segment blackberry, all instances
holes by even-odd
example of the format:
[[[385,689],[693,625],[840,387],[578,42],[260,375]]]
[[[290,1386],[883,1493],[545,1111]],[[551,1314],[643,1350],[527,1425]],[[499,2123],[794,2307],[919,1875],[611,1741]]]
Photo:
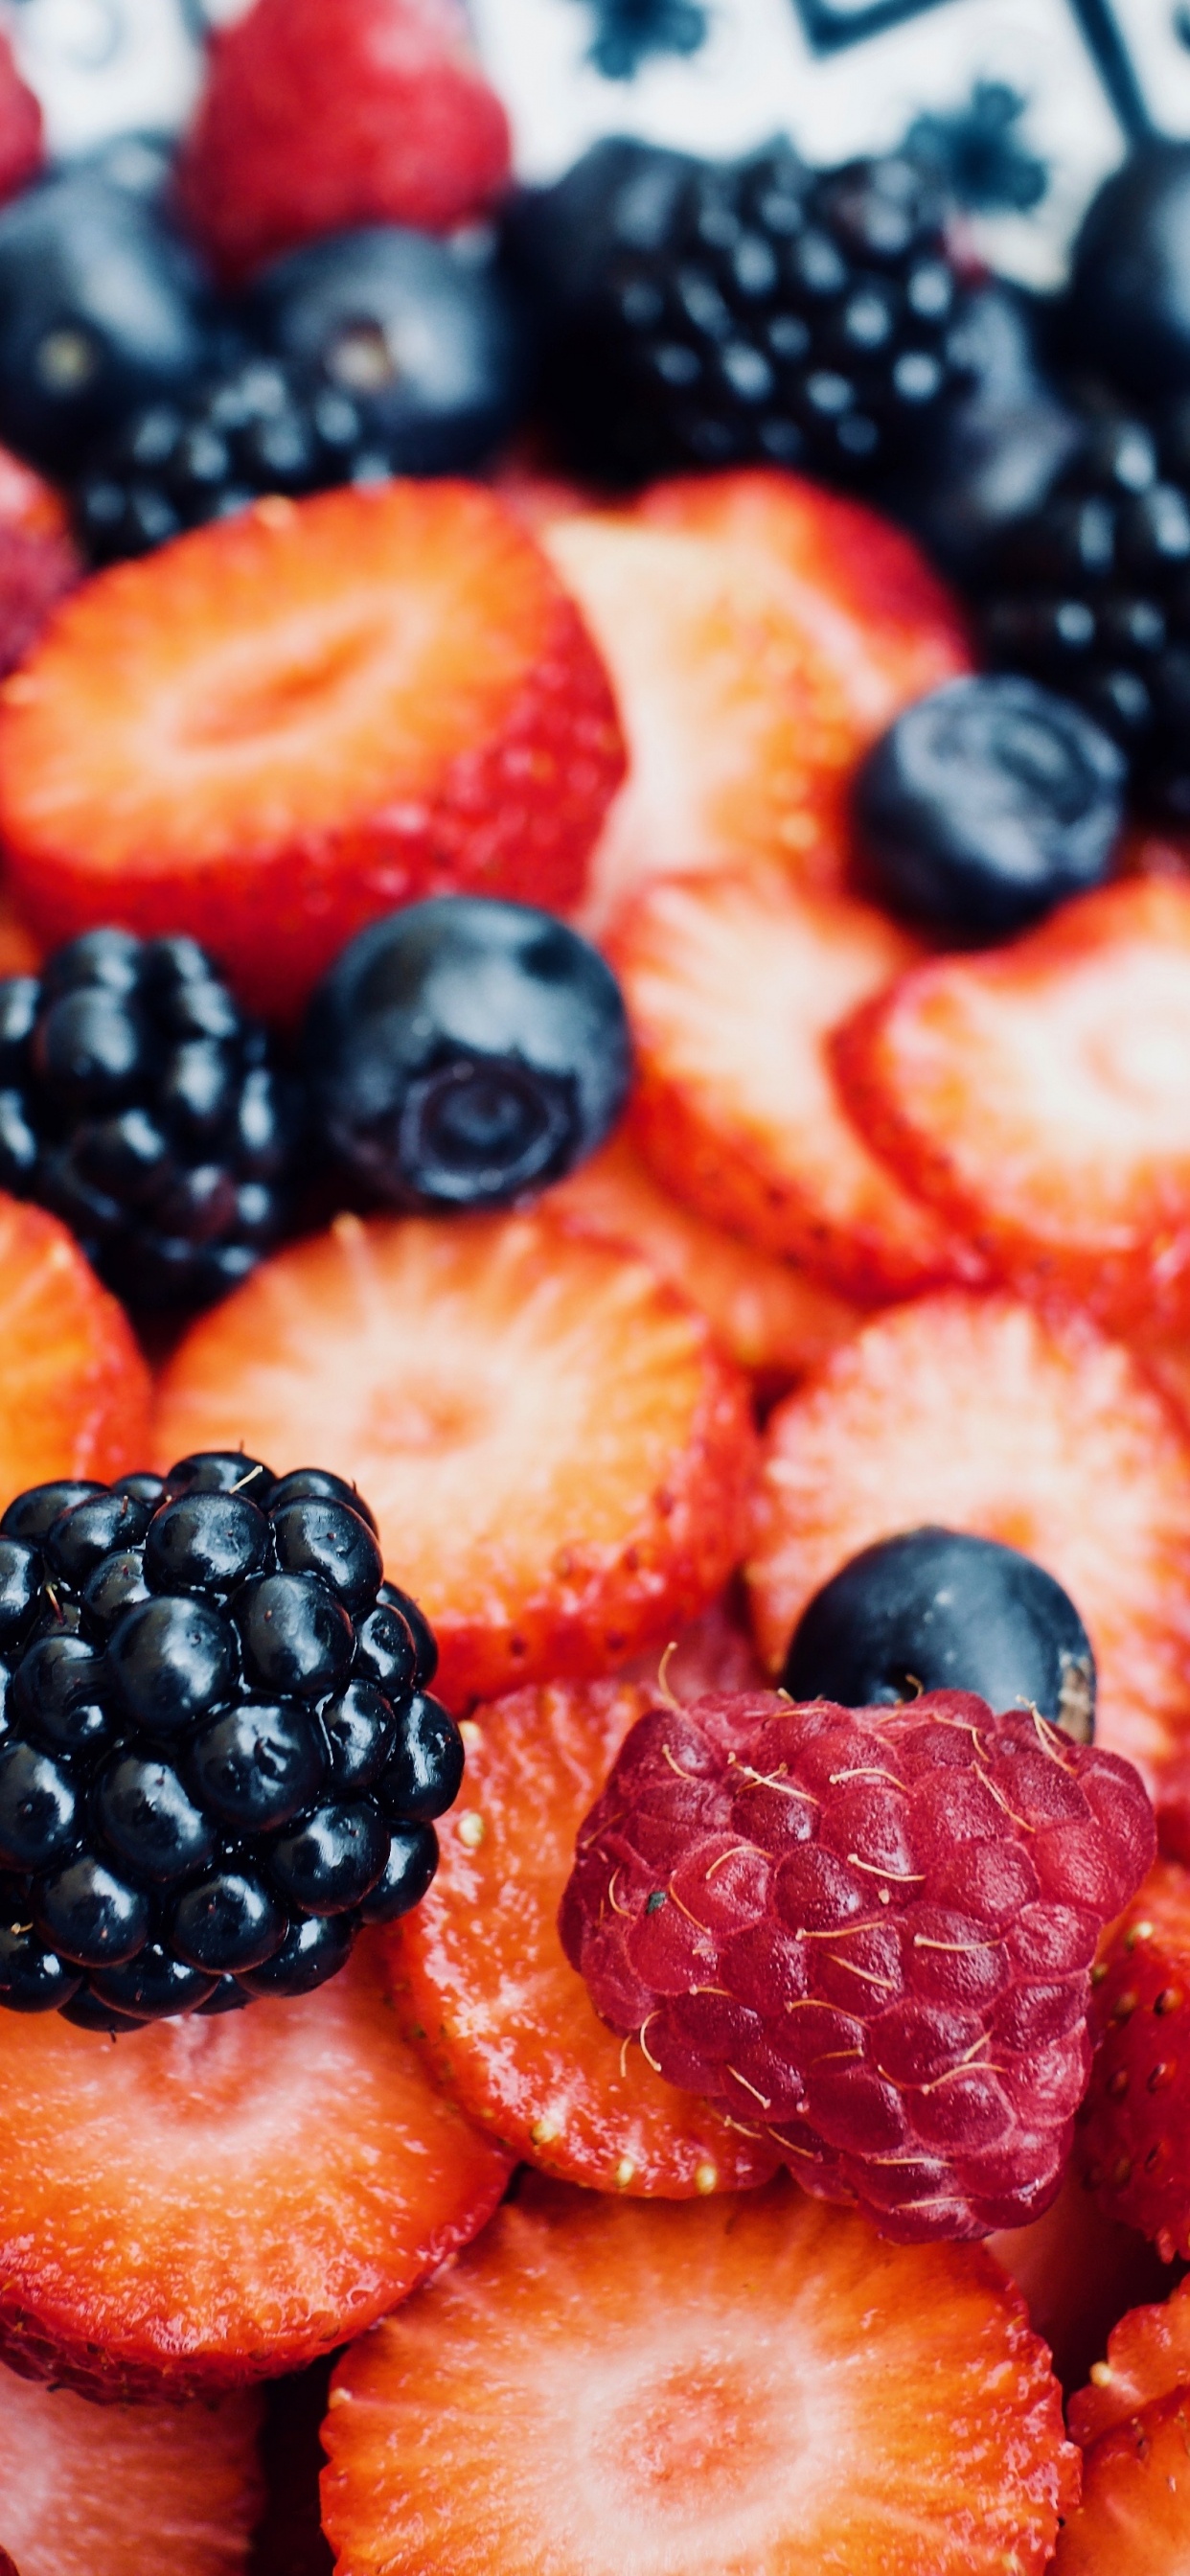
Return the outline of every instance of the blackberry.
[[[0,1187],[49,1207],[71,1227],[102,1279],[135,1308],[198,1306],[239,1283],[278,1236],[288,1209],[300,1120],[297,1089],[277,1066],[265,1029],[244,1017],[207,954],[188,938],[138,939],[120,930],[99,928],[56,950],[38,978],[24,976],[0,981]]]
[[[948,345],[964,299],[942,225],[945,199],[935,180],[905,153],[811,172],[781,140],[737,164],[710,164],[616,139],[595,147],[559,185],[523,199],[509,221],[510,251],[545,306],[544,403],[567,460],[582,472],[627,484],[676,468],[758,461],[805,467],[850,482],[871,479],[892,462],[961,373]]]
[[[1157,420],[1114,414],[1085,416],[1079,446],[1039,504],[1002,535],[977,580],[983,639],[992,662],[1032,676],[1083,705],[1129,754],[1135,796],[1149,809],[1182,825],[1190,818],[1190,402],[1180,402]]]
[[[0,2003],[24,2013],[57,2008],[85,2026],[118,2029],[192,2010],[216,2011],[311,1990],[344,1964],[361,1924],[391,1921],[421,1900],[438,1863],[433,1821],[457,1796],[464,1756],[458,1727],[427,1691],[437,1663],[433,1637],[416,1606],[385,1580],[372,1515],[354,1489],[314,1469],[283,1477],[239,1453],[204,1453],[178,1462],[164,1478],[130,1475],[111,1486],[57,1483],[20,1494],[0,1518]]]

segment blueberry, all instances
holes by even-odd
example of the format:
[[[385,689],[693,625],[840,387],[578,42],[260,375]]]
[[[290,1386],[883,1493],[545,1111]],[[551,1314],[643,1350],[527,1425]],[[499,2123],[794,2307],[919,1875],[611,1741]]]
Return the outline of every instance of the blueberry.
[[[150,1935],[150,1915],[147,1897],[121,1879],[96,1857],[84,1854],[49,1879],[40,1882],[34,1908],[34,1924],[44,1940],[65,1958],[85,1967],[116,1965],[134,1957]]]
[[[389,915],[351,941],[317,991],[308,1014],[303,1044],[315,1119],[332,1155],[383,1199],[405,1207],[481,1208],[502,1205],[568,1171],[602,1142],[623,1106],[632,1069],[626,1016],[616,980],[597,952],[557,918],[528,906],[475,897],[440,897]]]
[[[491,259],[474,260],[428,235],[387,225],[331,235],[284,257],[256,278],[248,304],[250,323],[275,355],[315,370],[329,392],[349,405],[393,472],[448,474],[476,466],[506,439],[526,390],[523,335],[516,306]]]
[[[274,1504],[270,1514],[279,1571],[291,1574],[311,1573],[319,1577],[351,1614],[373,1605],[383,1573],[381,1554],[372,1531],[355,1511],[336,1499],[307,1498],[287,1502],[279,1511]]]
[[[281,1574],[254,1577],[242,1586],[231,1605],[242,1642],[246,1670],[266,1690],[313,1700],[340,1685],[350,1669],[355,1643],[351,1622],[341,1605],[319,1580],[308,1575]]]
[[[1102,185],[1088,209],[1074,249],[1066,315],[1073,354],[1109,376],[1120,389],[1146,398],[1190,390],[1190,142],[1151,136],[1135,146],[1126,161]]]
[[[263,1512],[244,1494],[192,1491],[164,1505],[151,1519],[144,1547],[145,1580],[157,1593],[192,1591],[224,1596],[266,1564],[270,1555],[270,1525]]]
[[[397,1749],[384,1774],[379,1793],[387,1811],[401,1820],[428,1821],[441,1815],[455,1802],[462,1781],[464,1766],[464,1743],[454,1719],[432,1696],[416,1695],[403,1719]]]
[[[121,1615],[109,1639],[106,1662],[114,1696],[130,1719],[153,1736],[174,1737],[229,1698],[238,1680],[238,1661],[234,1633],[217,1610],[200,1600],[165,1597],[135,1604]]]
[[[258,1877],[241,1867],[228,1867],[181,1894],[173,1911],[170,1939],[176,1953],[195,1967],[221,1975],[257,1968],[279,1949],[289,1930],[288,1918]]]
[[[207,358],[211,342],[207,299],[198,265],[152,204],[92,170],[82,169],[53,177],[0,209],[0,437],[52,473],[75,467],[93,442],[149,397],[190,382]]]
[[[382,1875],[360,1905],[361,1920],[369,1924],[387,1923],[408,1912],[420,1902],[432,1881],[438,1865],[438,1842],[431,1823],[410,1823],[392,1828],[388,1861]]]
[[[215,1854],[215,1834],[211,1822],[190,1798],[177,1772],[163,1760],[125,1752],[116,1756],[100,1777],[95,1789],[95,1814],[108,1847],[136,1878],[163,1886],[208,1866]]]
[[[1029,1704],[1084,1743],[1093,1733],[1095,1669],[1091,1645],[1075,1607],[1057,1582],[1028,1556],[996,1542],[927,1525],[876,1543],[855,1556],[809,1603],[794,1634],[782,1674],[782,1686],[797,1701],[823,1697],[851,1707],[890,1704],[933,1689],[960,1689],[981,1695],[996,1711]]]
[[[1103,881],[1122,819],[1127,762],[1111,738],[1080,709],[1030,680],[995,674],[951,681],[906,709],[869,753],[856,780],[854,804],[862,850],[879,895],[894,908],[958,938],[1001,938],[1027,926],[1064,900]]]
[[[285,1823],[316,1794],[323,1778],[323,1753],[312,1718],[299,1703],[245,1702],[224,1714],[199,1733],[191,1748],[188,1772],[198,1798],[225,1823],[240,1832],[255,1832]]]
[[[336,1914],[354,1907],[376,1886],[389,1857],[389,1829],[370,1799],[325,1804],[277,1839],[270,1853],[270,1872],[283,1898],[290,1900],[310,1914]]]

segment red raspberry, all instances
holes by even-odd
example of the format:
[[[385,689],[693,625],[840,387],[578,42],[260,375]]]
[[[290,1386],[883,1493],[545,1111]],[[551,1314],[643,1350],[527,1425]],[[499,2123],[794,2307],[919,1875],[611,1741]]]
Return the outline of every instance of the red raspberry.
[[[179,158],[177,176],[180,207],[196,237],[225,277],[234,280],[305,241],[355,226],[390,222],[445,232],[483,211],[509,179],[509,130],[505,111],[470,49],[460,0],[255,0],[247,15],[212,36],[207,84]]]
[[[1057,2190],[1092,2058],[1086,2022],[1091,1966],[1101,1928],[1127,1903],[1153,1858],[1155,1835],[1150,1802],[1131,1763],[1095,1747],[1081,1749],[1031,1711],[996,1714],[972,1694],[936,1691],[908,1705],[855,1711],[750,1691],[652,1710],[632,1728],[584,1828],[559,1918],[562,1943],[607,2022],[638,2040],[659,2074],[780,2145],[799,2181],[817,2197],[859,2202],[886,2236],[972,2238],[1039,2216]]]

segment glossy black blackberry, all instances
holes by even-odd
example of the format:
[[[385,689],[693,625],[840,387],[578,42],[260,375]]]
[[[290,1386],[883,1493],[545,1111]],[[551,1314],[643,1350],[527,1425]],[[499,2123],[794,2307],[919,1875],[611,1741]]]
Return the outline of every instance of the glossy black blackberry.
[[[436,1666],[435,1640],[415,1604],[384,1579],[371,1513],[353,1489],[325,1471],[301,1470],[282,1478],[240,1453],[207,1453],[178,1462],[166,1477],[128,1476],[114,1485],[47,1485],[15,1498],[0,1520],[0,2004],[25,2012],[59,2008],[88,2027],[120,2029],[157,2018],[309,1991],[344,1964],[361,1924],[391,1921],[421,1900],[438,1862],[433,1822],[456,1798],[464,1760],[459,1728],[427,1690]]]
[[[1109,731],[1129,756],[1134,794],[1146,808],[1183,825],[1190,817],[1190,405],[1189,400],[1171,408],[1159,421],[1113,415],[1085,418],[1080,446],[1039,505],[1001,534],[977,577],[982,632],[990,659],[1075,699]]]
[[[300,1123],[297,1088],[279,1069],[264,1029],[244,1017],[207,954],[186,938],[141,941],[119,930],[95,930],[54,952],[40,976],[0,981],[0,1187],[50,1207],[71,1227],[102,1277],[128,1304],[141,1308],[198,1306],[242,1281],[282,1230],[291,1195]]]
[[[964,301],[943,226],[944,202],[935,182],[911,157],[897,154],[813,172],[782,141],[736,164],[708,164],[617,139],[595,146],[562,182],[522,199],[509,221],[511,252],[545,309],[544,402],[567,461],[588,474],[626,484],[685,465],[718,466],[754,460],[809,468],[849,482],[870,480],[894,461],[958,376],[949,342]]]
[[[1080,1616],[1064,1590],[1034,1559],[1000,1543],[935,1526],[924,1526],[871,1545],[852,1559],[809,1602],[792,1639],[780,1681],[798,1702],[821,1697],[852,1707],[899,1703],[923,1691],[953,1689],[977,1693],[997,1710],[1029,1704],[1084,1743],[1092,1739],[1095,1698],[1095,1658]]]

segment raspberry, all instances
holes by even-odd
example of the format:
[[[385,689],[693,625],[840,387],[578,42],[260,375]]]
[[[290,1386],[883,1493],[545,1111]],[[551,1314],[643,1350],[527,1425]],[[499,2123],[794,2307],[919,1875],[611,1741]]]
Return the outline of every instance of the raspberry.
[[[0,2003],[23,2013],[59,2009],[86,2028],[108,2028],[308,1992],[344,1966],[360,1924],[390,1921],[421,1899],[438,1862],[432,1822],[456,1796],[464,1757],[455,1723],[425,1689],[437,1660],[433,1639],[414,1603],[385,1583],[369,1507],[335,1475],[305,1468],[281,1477],[239,1453],[209,1453],[181,1460],[164,1479],[136,1473],[109,1487],[81,1481],[42,1484],[16,1497],[0,1520],[0,1638],[6,1706],[0,1753]]]
[[[1149,1800],[1132,1765],[1097,1748],[1077,1748],[1031,1710],[995,1714],[975,1695],[942,1691],[897,1707],[859,1710],[759,1693],[708,1696],[686,1707],[655,1707],[632,1728],[582,1832],[559,1919],[563,1945],[607,2022],[638,2040],[658,2072],[779,2145],[802,2185],[818,2197],[859,2203],[884,2234],[904,2239],[972,2238],[1037,2217],[1056,2193],[1091,2063],[1086,2011],[1096,1940],[1150,1865],[1155,1837]]]

